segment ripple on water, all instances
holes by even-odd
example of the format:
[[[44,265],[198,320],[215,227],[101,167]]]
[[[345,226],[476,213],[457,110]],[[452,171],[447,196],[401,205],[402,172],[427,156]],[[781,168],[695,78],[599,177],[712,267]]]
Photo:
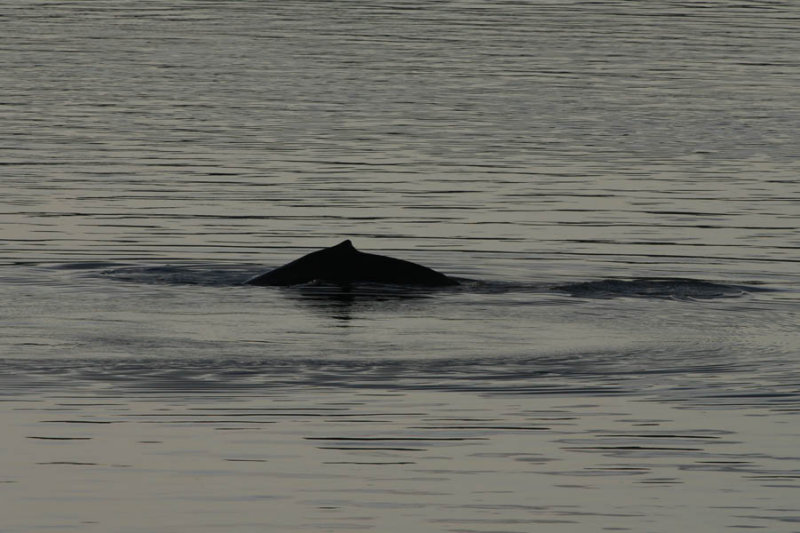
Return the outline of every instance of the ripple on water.
[[[544,290],[555,290],[575,296],[589,298],[640,297],[686,299],[709,299],[741,296],[749,292],[759,292],[769,290],[762,287],[685,278],[608,279],[592,281],[577,281],[558,284],[536,283],[523,283],[457,278],[461,283],[461,287],[420,291],[409,287],[366,283],[353,283],[347,292],[368,297],[381,292],[400,295],[418,292],[431,293],[445,291],[471,291],[482,293],[540,292]],[[185,265],[174,265],[123,266],[101,270],[100,275],[115,280],[147,284],[226,286],[243,284],[252,275],[266,271],[263,267],[248,265],[219,265],[194,263]],[[340,294],[335,284],[313,282],[298,285],[298,290],[307,295],[316,295],[320,296]],[[58,266],[58,268],[81,270],[92,270],[98,268],[96,263],[76,263]]]

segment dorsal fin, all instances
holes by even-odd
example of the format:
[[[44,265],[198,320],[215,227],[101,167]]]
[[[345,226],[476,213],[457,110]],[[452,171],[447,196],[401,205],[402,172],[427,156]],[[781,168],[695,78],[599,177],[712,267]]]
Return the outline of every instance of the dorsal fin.
[[[352,243],[349,239],[347,239],[336,245],[331,248],[342,251],[355,251],[355,249]]]

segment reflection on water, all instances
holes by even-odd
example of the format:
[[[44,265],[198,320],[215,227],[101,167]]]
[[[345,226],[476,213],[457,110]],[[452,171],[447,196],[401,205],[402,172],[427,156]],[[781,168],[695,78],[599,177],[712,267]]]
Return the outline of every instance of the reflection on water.
[[[0,513],[3,533],[54,529],[86,531],[422,531],[495,532],[632,530],[665,532],[733,529],[796,531],[798,364],[798,159],[800,8],[792,2],[353,2],[124,2],[108,0],[38,3],[10,0],[3,7],[0,185],[0,418]],[[382,286],[267,288],[241,286],[252,275],[347,238],[366,250],[409,259],[466,280],[461,287],[432,291]]]
[[[791,531],[797,521],[793,493],[798,488],[797,455],[770,436],[785,431],[790,413],[757,418],[719,410],[712,419],[701,413],[612,397],[576,394],[563,397],[500,397],[417,391],[412,394],[308,388],[297,391],[267,389],[259,393],[192,394],[153,390],[143,394],[64,394],[8,403],[6,439],[15,444],[15,458],[1,474],[8,503],[47,499],[47,507],[21,505],[4,518],[11,531],[51,526],[154,529],[169,518],[180,519],[179,531],[214,529],[223,523],[236,530],[355,530],[400,532],[410,530],[529,531],[540,524],[556,530],[577,531],[640,529],[671,531],[702,516],[704,520],[729,527]],[[752,493],[770,503],[754,507]],[[150,512],[138,517],[129,502]]]

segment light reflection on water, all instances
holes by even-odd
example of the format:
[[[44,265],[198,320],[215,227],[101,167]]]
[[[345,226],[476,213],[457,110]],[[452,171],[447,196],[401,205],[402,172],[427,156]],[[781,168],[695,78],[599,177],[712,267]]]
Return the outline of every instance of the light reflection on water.
[[[797,486],[796,451],[775,435],[785,434],[793,418],[791,413],[752,418],[730,410],[716,411],[712,420],[705,411],[678,411],[663,404],[642,404],[620,397],[572,393],[565,396],[518,397],[418,391],[399,393],[306,387],[253,393],[150,390],[143,394],[58,394],[7,403],[8,438],[15,458],[0,476],[12,497],[47,502],[47,510],[22,504],[4,516],[11,531],[53,526],[83,528],[87,525],[146,531],[180,517],[180,526],[168,526],[168,531],[215,530],[223,524],[238,530],[344,530],[407,531],[409,527],[427,530],[527,531],[541,524],[573,531],[651,527],[655,531],[667,531],[696,522],[698,516],[721,527],[760,527],[789,532],[796,522],[793,493]],[[753,505],[753,493],[769,503],[762,508]],[[147,516],[136,516],[133,508],[149,510]]]
[[[796,531],[798,365],[798,126],[800,122],[798,8],[789,2],[712,3],[662,2],[365,3],[361,2],[101,2],[9,3],[3,9],[0,208],[0,376],[3,424],[0,512],[3,531],[39,531],[46,528],[113,531],[516,531],[679,530],[747,528]],[[276,289],[240,286],[251,275],[346,238],[364,250],[402,257],[471,281],[454,290],[408,291],[384,287]]]

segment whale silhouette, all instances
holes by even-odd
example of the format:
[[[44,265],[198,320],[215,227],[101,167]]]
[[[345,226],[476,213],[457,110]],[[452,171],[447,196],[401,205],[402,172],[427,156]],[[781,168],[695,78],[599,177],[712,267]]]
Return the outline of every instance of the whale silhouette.
[[[285,265],[248,280],[247,284],[263,286],[288,286],[317,281],[346,285],[356,282],[368,282],[388,284],[435,287],[458,285],[458,281],[430,268],[404,260],[358,251],[348,239],[337,245],[310,253]]]

